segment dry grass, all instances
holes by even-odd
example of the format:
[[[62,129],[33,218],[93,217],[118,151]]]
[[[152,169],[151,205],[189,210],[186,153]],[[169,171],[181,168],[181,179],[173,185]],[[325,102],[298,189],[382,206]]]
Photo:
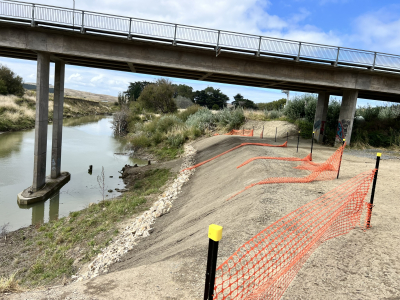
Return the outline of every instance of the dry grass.
[[[0,277],[0,293],[4,293],[19,292],[22,290],[19,285],[18,282],[15,277],[16,273],[15,273],[8,277]]]
[[[246,119],[254,120],[258,120],[263,121],[267,120],[266,115],[265,117],[264,111],[260,110],[244,110],[244,115]]]

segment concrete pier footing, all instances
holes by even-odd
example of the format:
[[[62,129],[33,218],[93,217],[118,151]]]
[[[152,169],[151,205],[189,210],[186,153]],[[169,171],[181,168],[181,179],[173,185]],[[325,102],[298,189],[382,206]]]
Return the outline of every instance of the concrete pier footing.
[[[327,114],[329,102],[330,94],[326,92],[322,92],[318,93],[318,99],[314,123],[314,138],[317,142],[321,144],[323,141],[323,139],[325,131],[325,125],[327,118]]]
[[[32,192],[30,187],[26,189],[22,192],[18,194],[17,199],[19,205],[27,205],[46,200],[50,198],[50,196],[57,192],[63,186],[70,181],[71,176],[69,172],[61,172],[59,178],[53,179],[49,176],[45,178],[45,185],[38,191]]]
[[[350,145],[351,140],[351,136],[357,102],[358,92],[357,90],[345,90],[343,94],[342,102],[339,117],[335,143],[342,143],[343,139],[346,139],[346,145]]]

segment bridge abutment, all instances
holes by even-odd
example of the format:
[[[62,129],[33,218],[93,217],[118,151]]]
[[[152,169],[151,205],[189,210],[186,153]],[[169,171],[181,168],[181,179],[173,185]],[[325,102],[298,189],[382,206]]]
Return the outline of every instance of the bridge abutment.
[[[318,99],[316,111],[315,115],[314,126],[313,131],[314,129],[314,138],[316,139],[317,143],[322,143],[325,132],[325,126],[327,118],[327,114],[329,102],[330,94],[326,92],[321,92],[319,93],[318,94]]]
[[[346,145],[350,145],[351,140],[351,136],[355,113],[358,95],[358,90],[344,90],[342,100],[337,130],[336,137],[336,143],[342,143],[343,139],[346,139]]]

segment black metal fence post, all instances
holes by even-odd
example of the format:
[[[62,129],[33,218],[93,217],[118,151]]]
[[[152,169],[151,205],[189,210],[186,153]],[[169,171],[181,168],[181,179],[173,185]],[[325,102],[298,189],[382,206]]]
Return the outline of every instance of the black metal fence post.
[[[298,140],[297,147],[297,151],[298,153],[299,144],[300,134],[300,130],[298,133]]]
[[[376,171],[374,176],[372,189],[371,193],[370,204],[368,215],[367,224],[367,228],[370,228],[370,224],[372,211],[374,199],[376,185],[378,173],[379,166],[381,155],[381,153],[377,153],[376,165],[375,167]]]
[[[216,265],[217,261],[218,247],[219,242],[222,238],[222,227],[218,225],[212,224],[209,227],[208,238],[209,236],[209,244],[207,264],[206,277],[204,295],[204,300],[213,300],[213,298],[215,279]]]
[[[275,141],[276,143],[277,133],[277,126],[276,128]]]
[[[243,125],[243,134],[242,134],[244,137],[244,130],[245,130]]]
[[[314,136],[315,132],[312,133],[312,137],[311,150],[311,155],[313,150],[313,146]]]
[[[288,131],[287,133],[287,143],[288,141]]]
[[[262,135],[261,139],[262,138],[263,139],[264,126],[263,124]]]
[[[342,151],[341,155],[338,168],[337,179],[339,178],[339,172],[340,172],[342,157],[343,153]],[[345,139],[343,139],[343,141],[342,145],[346,144],[345,143]]]

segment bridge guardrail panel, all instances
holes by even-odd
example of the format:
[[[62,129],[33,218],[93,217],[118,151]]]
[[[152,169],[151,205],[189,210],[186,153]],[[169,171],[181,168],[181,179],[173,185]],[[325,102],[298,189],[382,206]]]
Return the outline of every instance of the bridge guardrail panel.
[[[261,46],[260,48],[261,52],[266,52],[279,54],[283,54],[291,56],[297,56],[299,47],[299,43],[297,42],[290,42],[268,38],[262,38],[261,42]]]
[[[204,44],[213,45],[217,45],[218,41],[218,31],[216,30],[210,30],[194,28],[189,26],[185,26],[179,25],[177,27],[177,31],[176,40],[186,41],[190,42],[194,42]]]
[[[219,45],[228,47],[233,48],[243,49],[250,50],[258,51],[259,45],[259,37],[255,36],[242,35],[225,32],[220,31],[220,34]]]
[[[1,2],[0,5],[0,14],[3,15],[13,17],[22,18],[30,20],[32,16],[32,5],[28,4],[11,2]]]
[[[303,43],[302,44],[300,55],[302,57],[308,57],[318,59],[331,61],[335,61],[336,60],[338,48],[336,47],[332,47],[315,45]]]
[[[133,34],[145,35],[157,37],[167,38],[173,40],[174,36],[175,26],[167,24],[150,22],[142,21],[143,20],[132,19],[131,32]]]
[[[40,21],[51,22],[61,24],[65,24],[72,25],[73,21],[73,11],[71,10],[66,10],[55,8],[39,6],[35,6],[35,12],[34,16],[35,21]]]
[[[400,57],[391,55],[377,54],[376,59],[375,66],[378,67],[382,67],[396,69],[400,69]]]
[[[353,50],[354,49],[341,48],[339,54],[339,63],[342,62],[352,63],[357,64],[363,65],[372,66],[374,61],[374,52]]]
[[[129,30],[130,19],[128,18],[110,16],[91,13],[92,12],[85,12],[84,27],[87,28],[98,29],[107,31],[120,32],[128,34]]]

